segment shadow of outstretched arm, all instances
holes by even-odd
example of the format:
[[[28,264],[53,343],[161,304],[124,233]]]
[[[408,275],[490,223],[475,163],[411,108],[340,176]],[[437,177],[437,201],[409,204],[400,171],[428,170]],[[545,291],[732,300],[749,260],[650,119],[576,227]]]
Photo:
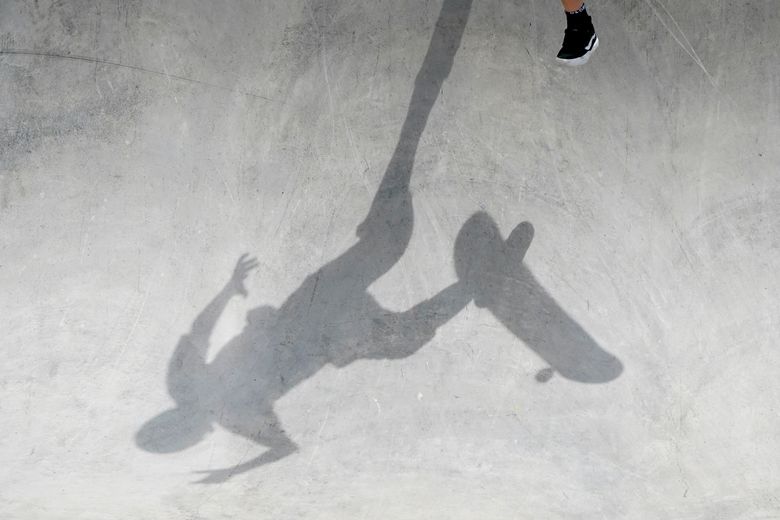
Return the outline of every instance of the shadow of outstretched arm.
[[[247,296],[247,291],[244,282],[249,273],[257,267],[257,260],[245,254],[239,258],[230,280],[210,302],[196,318],[189,333],[181,338],[169,363],[167,379],[170,394],[178,402],[186,401],[194,398],[197,394],[191,387],[193,382],[205,369],[207,352],[209,347],[209,340],[215,325],[231,298],[237,295]]]
[[[297,451],[298,447],[287,435],[281,426],[277,417],[271,410],[261,415],[256,416],[245,414],[228,419],[225,425],[229,430],[250,440],[257,444],[267,446],[268,450],[250,460],[238,464],[234,466],[212,470],[205,470],[195,472],[206,476],[196,483],[209,484],[222,483],[237,475],[282,459]]]

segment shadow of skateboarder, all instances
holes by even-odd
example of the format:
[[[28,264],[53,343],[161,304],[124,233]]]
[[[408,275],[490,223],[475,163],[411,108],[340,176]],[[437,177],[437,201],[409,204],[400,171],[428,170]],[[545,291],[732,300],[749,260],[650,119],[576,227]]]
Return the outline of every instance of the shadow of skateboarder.
[[[221,349],[213,362],[205,364],[209,335],[231,296],[244,292],[243,279],[256,264],[242,256],[231,280],[198,317],[189,333],[180,340],[169,366],[168,389],[178,405],[147,423],[136,436],[137,444],[152,452],[178,451],[196,443],[207,433],[214,422],[269,449],[257,458],[228,469],[210,471],[202,482],[221,482],[233,475],[279,459],[297,450],[283,430],[273,410],[273,403],[287,391],[328,364],[342,367],[358,359],[389,359],[409,356],[429,341],[437,329],[465,307],[471,299],[459,282],[405,312],[397,313],[384,309],[366,290],[401,258],[410,240],[413,227],[413,209],[409,186],[418,144],[443,83],[450,72],[471,8],[471,0],[445,0],[422,66],[416,78],[413,93],[397,146],[387,167],[368,214],[357,230],[359,241],[346,252],[307,277],[278,310],[266,306],[249,312],[246,329]]]
[[[236,295],[246,295],[244,280],[257,263],[246,256],[241,257],[229,282],[198,316],[188,334],[182,337],[169,364],[167,385],[177,405],[147,422],[136,435],[137,445],[148,451],[162,453],[182,450],[199,442],[216,424],[268,448],[265,453],[232,467],[206,471],[202,483],[222,482],[235,475],[278,460],[298,449],[280,424],[272,406],[280,397],[328,364],[343,367],[359,359],[396,359],[411,356],[434,337],[436,330],[462,310],[471,300],[491,310],[505,325],[549,363],[562,376],[585,382],[602,382],[616,378],[621,369],[619,361],[601,349],[545,292],[521,262],[532,236],[530,224],[520,224],[505,242],[490,218],[482,212],[470,218],[456,239],[455,264],[460,280],[402,313],[385,310],[368,292],[368,287],[386,273],[404,254],[412,234],[414,216],[409,186],[418,144],[443,83],[450,72],[471,8],[471,0],[445,0],[422,66],[416,78],[411,101],[398,142],[365,220],[358,227],[359,242],[306,278],[278,309],[265,306],[249,311],[245,329],[222,348],[211,363],[206,363],[210,334],[229,300]]]

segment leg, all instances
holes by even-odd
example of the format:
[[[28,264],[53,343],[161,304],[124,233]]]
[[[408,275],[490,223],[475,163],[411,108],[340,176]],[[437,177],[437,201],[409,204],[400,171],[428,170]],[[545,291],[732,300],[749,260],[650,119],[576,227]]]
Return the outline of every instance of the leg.
[[[561,0],[567,19],[567,27],[562,47],[557,56],[557,61],[567,65],[581,65],[588,61],[592,52],[596,50],[599,44],[591,19],[582,0]]]
[[[575,12],[579,10],[584,4],[583,0],[561,0],[563,7],[566,12]]]

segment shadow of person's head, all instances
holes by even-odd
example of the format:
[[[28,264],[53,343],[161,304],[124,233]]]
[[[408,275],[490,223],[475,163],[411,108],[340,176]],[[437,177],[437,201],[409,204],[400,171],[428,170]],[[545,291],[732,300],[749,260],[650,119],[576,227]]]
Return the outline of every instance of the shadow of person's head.
[[[163,412],[147,422],[136,434],[136,444],[145,451],[156,453],[170,453],[182,451],[195,445],[203,439],[212,429],[209,419],[203,411],[194,406],[180,406]]]

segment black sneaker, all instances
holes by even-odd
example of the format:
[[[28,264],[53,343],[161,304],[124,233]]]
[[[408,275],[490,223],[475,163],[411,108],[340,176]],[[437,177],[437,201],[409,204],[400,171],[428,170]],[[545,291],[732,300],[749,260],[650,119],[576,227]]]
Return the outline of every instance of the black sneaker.
[[[564,64],[574,66],[585,64],[589,60],[591,55],[599,46],[599,41],[592,24],[588,24],[581,27],[570,27],[566,29],[562,47],[557,56],[557,61]]]

